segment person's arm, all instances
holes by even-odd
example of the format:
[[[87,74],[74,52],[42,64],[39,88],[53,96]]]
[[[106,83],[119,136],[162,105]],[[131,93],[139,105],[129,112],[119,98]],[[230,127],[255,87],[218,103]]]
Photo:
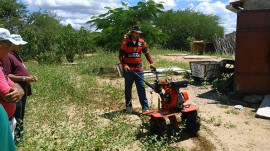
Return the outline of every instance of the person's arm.
[[[148,61],[150,65],[151,70],[153,68],[155,68],[154,65],[153,61],[146,46],[146,44],[144,41],[143,49],[143,53],[144,53],[146,58]]]
[[[119,51],[119,59],[121,63],[124,70],[126,71],[130,70],[129,66],[124,62],[125,51],[126,47],[126,43],[124,42],[121,47]]]
[[[9,53],[7,57],[6,55],[3,59],[2,57],[1,63],[2,61],[2,66],[4,70],[6,75],[10,74],[12,71],[11,72],[12,67],[14,64],[13,65],[13,60],[11,58]]]
[[[15,103],[18,101],[23,97],[24,93],[24,92],[20,85],[16,83],[15,83],[13,84],[12,84],[10,89],[9,92],[9,93],[2,94],[1,96],[6,102]]]
[[[151,57],[149,53],[146,53],[145,55],[147,59],[150,64],[150,68],[153,69],[155,69],[155,67]]]
[[[145,55],[146,57],[146,58],[150,64],[153,64],[152,58],[151,57],[148,51]]]
[[[37,77],[33,76],[17,76],[12,74],[8,74],[8,76],[11,80],[15,82],[20,81],[25,81],[29,83],[32,82],[36,82],[38,80]]]

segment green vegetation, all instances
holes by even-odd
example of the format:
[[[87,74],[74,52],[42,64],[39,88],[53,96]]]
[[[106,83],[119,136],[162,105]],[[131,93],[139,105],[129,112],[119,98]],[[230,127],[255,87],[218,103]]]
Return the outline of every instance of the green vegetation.
[[[230,107],[228,105],[218,104],[217,106],[224,109],[228,109]]]
[[[207,53],[207,55],[212,56],[214,56],[218,58],[223,58],[226,59],[224,58],[229,59],[233,59],[234,56],[231,54],[222,54],[218,53],[214,52],[216,53]]]
[[[66,26],[61,25],[59,20],[55,19],[56,15],[50,12],[43,11],[45,12],[39,12],[35,12],[30,15],[26,21],[27,26],[21,29],[19,33],[21,34],[24,39],[30,43],[26,45],[22,54],[26,60],[31,59],[37,60],[40,63],[44,63],[49,64],[63,62],[62,58],[64,55],[69,62],[73,62],[76,54],[82,54],[96,51],[92,41],[92,34],[88,31],[86,29],[82,28],[78,30],[73,29],[70,24]]]
[[[251,110],[250,112],[250,110],[246,110],[245,113],[245,115],[252,117],[255,117],[256,115],[256,111],[255,110]]]
[[[136,6],[129,6],[128,3],[122,2],[122,7],[113,9],[109,7],[104,7],[109,10],[105,13],[98,16],[93,17],[92,20],[88,21],[90,25],[102,30],[101,34],[97,37],[96,42],[97,46],[101,47],[107,51],[114,51],[112,52],[118,51],[121,44],[124,39],[124,35],[130,30],[133,25],[140,25],[143,31],[142,37],[144,38],[149,46],[159,46],[167,37],[167,35],[163,33],[157,28],[153,26],[153,21],[162,11],[164,5],[156,3],[152,0],[149,0],[145,2],[139,1]]]
[[[234,124],[230,122],[228,122],[224,124],[224,127],[229,129],[238,127]]]
[[[19,3],[15,0],[1,0],[0,3],[0,27],[4,27],[12,31],[19,29],[17,28],[22,28],[24,25],[24,19],[27,15],[28,11],[26,9],[26,5]]]
[[[226,113],[228,114],[239,115],[240,112],[235,109],[230,109],[225,112]]]
[[[210,124],[214,126],[218,127],[222,125],[222,121],[220,116],[211,116],[213,117],[206,118],[202,118],[202,122],[203,121],[208,124]]]
[[[158,59],[155,63],[156,66],[159,67],[170,67],[177,66],[181,66],[181,68],[185,69],[189,69],[189,65],[190,64],[179,61],[169,61],[165,59]]]
[[[190,47],[190,43],[194,40],[199,40],[212,41],[213,37],[216,36],[222,36],[224,33],[224,28],[219,25],[220,19],[218,16],[212,15],[206,15],[202,13],[194,11],[194,10],[187,9],[185,10],[178,10],[176,11],[170,10],[160,14],[155,20],[155,23],[157,27],[161,29],[161,31],[170,36],[166,42],[162,45],[166,48],[173,49],[183,49],[188,50]]]

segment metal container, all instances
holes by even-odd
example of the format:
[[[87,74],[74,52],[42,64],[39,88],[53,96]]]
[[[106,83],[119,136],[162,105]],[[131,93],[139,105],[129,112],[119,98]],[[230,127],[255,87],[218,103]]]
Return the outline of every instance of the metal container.
[[[192,77],[204,79],[206,78],[207,79],[211,79],[217,77],[219,73],[219,63],[215,61],[191,61],[189,62],[190,66],[191,72]]]

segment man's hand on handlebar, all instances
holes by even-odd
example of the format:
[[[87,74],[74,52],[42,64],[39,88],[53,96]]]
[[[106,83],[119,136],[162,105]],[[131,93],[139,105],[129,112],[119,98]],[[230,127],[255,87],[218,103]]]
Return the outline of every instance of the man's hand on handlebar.
[[[128,67],[127,64],[124,68],[124,70],[127,71],[125,72],[130,71],[129,65]]]
[[[156,71],[156,69],[154,65],[155,64],[150,64],[150,67],[151,71]]]

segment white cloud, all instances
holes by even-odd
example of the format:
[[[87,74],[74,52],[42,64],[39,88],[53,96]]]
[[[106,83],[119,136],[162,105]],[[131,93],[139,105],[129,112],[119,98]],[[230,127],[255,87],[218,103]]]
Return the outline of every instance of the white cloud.
[[[199,11],[205,14],[209,14],[216,15],[220,17],[221,17],[221,23],[220,23],[224,28],[225,26],[225,33],[229,33],[235,31],[236,25],[236,14],[226,9],[226,4],[219,1],[212,3],[206,2],[202,2],[196,6],[195,5],[194,9]],[[227,5],[229,3],[228,1]]]
[[[165,10],[167,10],[171,9],[176,6],[176,4],[175,0],[154,0],[154,2],[158,3],[162,3],[164,7]]]
[[[74,21],[70,19],[65,19],[67,20],[60,21],[60,23],[66,25],[70,24],[73,28],[79,29],[82,25],[80,24],[74,23]]]
[[[193,9],[194,9],[195,5],[192,3],[191,2],[188,6],[188,8]]]
[[[120,0],[22,0],[22,2],[26,4],[30,9],[35,10],[42,9],[46,10],[50,10],[54,12],[59,16],[62,18],[61,23],[65,25],[70,24],[75,28],[79,29],[78,28],[83,25],[88,21],[89,21],[91,16],[94,15],[98,15],[106,12],[108,11],[104,7],[108,6],[113,8],[120,7]]]
[[[226,11],[225,4],[219,1],[218,1],[214,3],[203,2],[196,6],[195,9],[206,14],[213,14],[224,13],[228,11],[227,9]]]
[[[213,0],[176,0],[176,2],[184,2],[182,1],[191,2],[211,2]]]

